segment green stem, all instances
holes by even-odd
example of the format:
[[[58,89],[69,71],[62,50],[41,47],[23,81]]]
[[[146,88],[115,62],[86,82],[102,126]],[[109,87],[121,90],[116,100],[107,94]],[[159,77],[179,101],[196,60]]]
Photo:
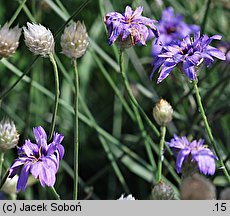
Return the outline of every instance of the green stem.
[[[142,138],[144,142],[147,154],[152,167],[152,171],[154,171],[155,167],[155,163],[152,152],[151,147],[151,146],[147,140],[147,138],[146,140],[147,134],[144,128],[143,124],[139,111],[139,106],[135,98],[129,85],[128,78],[127,78],[124,66],[124,50],[123,52],[121,49],[119,58],[120,70],[123,80],[126,90],[129,96],[130,101],[135,114],[136,120],[137,123],[141,133]]]
[[[60,196],[57,192],[54,187],[49,187],[49,190],[52,194],[56,200],[60,200]]]
[[[58,71],[57,67],[56,62],[52,53],[50,54],[49,55],[50,60],[53,65],[54,72],[55,86],[55,100],[54,104],[53,113],[50,129],[49,133],[48,140],[52,140],[50,139],[52,138],[55,126],[56,119],[58,107],[59,97],[60,94],[59,89],[59,80]]]
[[[0,185],[2,180],[2,174],[1,176],[2,172],[2,168],[4,160],[4,152],[0,152]]]
[[[213,147],[218,158],[224,173],[229,182],[230,182],[230,177],[227,169],[222,159],[219,151],[217,147],[212,134],[211,129],[208,122],[204,109],[202,103],[199,91],[197,84],[197,80],[195,80],[193,81],[193,85],[195,92],[196,98],[198,107],[200,112],[205,125],[206,130],[212,146]]]
[[[123,52],[121,49],[119,58],[120,64],[120,68],[123,80],[128,94],[131,102],[133,104],[136,106],[143,116],[147,123],[156,135],[159,136],[160,134],[156,127],[153,124],[144,111],[140,106],[137,101],[133,95],[132,91],[129,86],[128,80],[125,72],[123,64],[124,64],[124,50]]]
[[[158,168],[157,183],[160,182],[162,177],[161,178],[162,174],[162,158],[164,146],[165,140],[166,128],[165,126],[161,126],[161,133],[160,138],[161,136],[160,143],[158,158]]]
[[[75,200],[77,200],[78,192],[78,153],[79,145],[78,128],[78,109],[79,88],[79,78],[77,66],[77,60],[75,59],[73,60],[74,70],[74,79],[75,93],[74,110],[75,115],[74,124],[74,187],[73,196]]]

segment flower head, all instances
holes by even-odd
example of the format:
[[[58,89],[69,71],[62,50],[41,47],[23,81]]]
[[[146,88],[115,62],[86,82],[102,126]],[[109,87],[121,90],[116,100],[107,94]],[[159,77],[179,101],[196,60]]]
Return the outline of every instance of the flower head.
[[[148,18],[141,15],[143,10],[143,6],[139,6],[135,11],[132,10],[130,6],[126,6],[125,13],[121,14],[117,12],[111,12],[106,14],[104,18],[104,21],[106,25],[108,31],[109,37],[109,45],[113,44],[118,38],[119,36],[119,41],[124,43],[128,42],[130,45],[134,45],[138,44],[145,45],[147,39],[149,35],[149,29],[158,37],[158,33],[155,25],[156,21]]]
[[[155,106],[153,109],[153,116],[155,120],[160,126],[164,126],[168,124],[172,119],[173,110],[171,105],[165,100],[164,99],[160,99],[160,100]]]
[[[40,24],[32,24],[27,22],[27,27],[29,28],[23,27],[25,42],[30,51],[36,55],[40,55],[44,57],[48,56],[49,54],[54,52],[54,39],[52,34],[51,31]]]
[[[0,151],[5,151],[9,149],[14,148],[16,146],[17,146],[19,139],[19,134],[17,132],[14,122],[7,119],[5,119],[0,122]]]
[[[176,167],[177,172],[180,173],[182,169],[182,166],[186,159],[196,163],[198,167],[200,172],[206,175],[208,174],[212,176],[215,172],[215,167],[216,169],[215,163],[215,159],[218,159],[217,158],[210,149],[203,145],[204,141],[204,140],[200,139],[199,141],[195,140],[191,142],[188,141],[186,137],[182,136],[181,138],[175,135],[174,134],[174,138],[172,138],[170,142],[167,142],[168,146],[174,150],[175,150],[176,154],[177,154]]]
[[[220,40],[222,36],[216,35],[209,37],[206,35],[200,36],[200,32],[195,33],[193,39],[188,35],[182,40],[173,41],[168,45],[164,46],[158,45],[158,53],[155,58],[153,62],[154,67],[151,75],[151,79],[156,70],[160,67],[160,72],[157,83],[159,83],[167,77],[174,68],[178,66],[182,66],[182,69],[186,76],[191,80],[195,80],[197,76],[196,72],[196,68],[204,61],[205,61],[207,68],[214,60],[213,56],[224,61],[226,58],[223,52],[218,49],[214,47],[209,45],[214,39]]]
[[[168,7],[163,11],[161,21],[160,19],[157,26],[160,33],[159,38],[159,42],[160,40],[162,44],[165,45],[169,44],[170,42],[177,39],[181,39],[188,35],[192,33],[194,33],[200,30],[200,27],[196,25],[190,25],[186,24],[183,20],[183,16],[179,14],[174,15],[174,11],[172,7]],[[154,51],[154,45],[153,47],[153,53]]]
[[[17,26],[11,29],[10,30],[9,25],[7,22],[0,30],[0,57],[4,57],[6,58],[10,56],[15,53],[16,50],[19,44],[19,40],[21,33],[21,28],[20,28]]]
[[[64,32],[61,37],[61,41],[62,53],[69,57],[70,58],[79,58],[84,55],[86,51],[89,44],[89,38],[86,29],[85,25],[79,21],[76,23],[74,23],[69,26],[65,28]]]
[[[25,141],[24,145],[18,149],[18,158],[14,162],[10,168],[10,173],[9,177],[11,178],[15,176],[18,172],[21,167],[21,172],[17,184],[17,191],[22,190],[24,191],[26,187],[29,174],[30,172],[35,178],[39,178],[40,182],[43,187],[46,185],[50,187],[54,185],[56,177],[55,176],[58,170],[59,165],[59,161],[63,158],[64,152],[64,148],[61,144],[64,137],[62,134],[55,133],[53,137],[53,141],[49,144],[47,144],[47,137],[46,133],[41,126],[34,128],[34,134],[37,144],[32,143],[29,139]]]

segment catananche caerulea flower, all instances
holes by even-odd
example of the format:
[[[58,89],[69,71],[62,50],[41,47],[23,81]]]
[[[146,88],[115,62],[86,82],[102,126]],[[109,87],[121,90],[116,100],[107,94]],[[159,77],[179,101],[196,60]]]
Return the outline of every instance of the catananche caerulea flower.
[[[200,30],[200,27],[196,25],[190,25],[186,24],[183,20],[183,16],[179,14],[174,15],[174,11],[172,7],[168,7],[163,11],[162,16],[157,25],[159,31],[160,33],[158,42],[159,41],[161,41],[162,44],[165,45],[169,44],[172,41],[177,39],[181,39],[188,35],[192,33],[194,33]],[[153,54],[154,52],[154,42],[153,44]]]
[[[149,35],[149,28],[157,37],[158,33],[155,24],[157,21],[148,18],[141,15],[143,10],[142,6],[136,7],[138,8],[134,11],[132,10],[130,6],[126,6],[125,13],[121,14],[117,12],[111,12],[106,14],[104,18],[104,21],[106,25],[108,31],[109,37],[109,45],[113,44],[118,38],[119,36],[119,41],[125,41],[130,37],[132,45],[138,44],[145,45],[147,39]]]
[[[183,162],[188,159],[192,162],[196,162],[198,166],[200,172],[206,175],[208,174],[212,176],[215,172],[215,167],[216,169],[215,163],[215,159],[218,159],[210,149],[203,145],[204,141],[203,139],[198,140],[194,140],[191,142],[188,141],[186,137],[182,136],[181,138],[175,135],[174,134],[174,138],[172,138],[170,142],[167,142],[168,146],[173,149],[177,153],[176,168],[177,172],[180,173],[182,169]]]
[[[154,67],[152,72],[151,79],[155,71],[159,68],[159,75],[157,83],[159,83],[168,76],[173,69],[178,66],[182,66],[183,71],[190,80],[195,80],[197,76],[195,67],[200,65],[204,60],[207,67],[214,61],[213,57],[223,60],[227,59],[226,58],[224,53],[218,49],[209,45],[213,39],[221,40],[221,35],[216,35],[209,37],[206,35],[200,36],[200,32],[194,33],[194,37],[190,37],[190,35],[186,36],[183,40],[172,41],[169,45],[163,46],[158,45],[158,55],[154,58],[153,63]]]
[[[49,144],[47,144],[47,137],[46,133],[41,126],[35,127],[33,131],[37,144],[32,143],[29,139],[25,141],[24,145],[18,149],[18,158],[15,160],[10,168],[10,173],[9,177],[12,178],[17,174],[21,167],[21,172],[17,184],[17,191],[22,190],[23,192],[26,188],[28,178],[30,172],[34,177],[39,179],[41,184],[43,187],[46,185],[50,187],[54,185],[56,178],[55,176],[58,170],[59,165],[59,161],[63,158],[64,154],[64,148],[61,144],[64,137],[62,134],[55,133],[53,137],[53,141]]]

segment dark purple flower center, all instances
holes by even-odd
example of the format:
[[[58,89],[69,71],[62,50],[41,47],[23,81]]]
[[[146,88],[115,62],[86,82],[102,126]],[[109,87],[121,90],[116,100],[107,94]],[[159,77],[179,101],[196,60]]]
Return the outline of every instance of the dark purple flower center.
[[[167,27],[166,28],[166,33],[170,35],[176,32],[177,30],[175,26],[169,26]]]

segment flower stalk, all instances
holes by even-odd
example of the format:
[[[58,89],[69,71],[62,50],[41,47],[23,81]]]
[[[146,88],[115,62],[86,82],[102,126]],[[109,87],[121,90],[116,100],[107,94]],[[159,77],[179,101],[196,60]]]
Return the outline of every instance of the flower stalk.
[[[127,92],[133,109],[136,119],[136,121],[141,132],[141,136],[142,136],[150,163],[152,167],[152,170],[154,170],[155,164],[155,162],[152,154],[151,147],[147,141],[146,140],[147,135],[145,130],[143,124],[139,111],[139,106],[133,94],[128,81],[124,67],[124,52],[121,48],[119,58],[120,70],[125,87],[125,88]]]
[[[4,153],[2,150],[0,153],[0,184],[1,186],[2,177],[1,173],[2,175],[2,170],[4,159]]]
[[[49,55],[49,57],[51,62],[53,66],[54,71],[55,87],[55,100],[54,105],[52,118],[51,123],[48,139],[48,140],[52,140],[50,139],[52,138],[55,126],[56,119],[58,107],[60,91],[59,90],[59,79],[57,66],[56,62],[54,58],[54,56],[51,52]]]
[[[158,158],[158,163],[157,178],[157,182],[158,184],[161,180],[162,176],[162,159],[164,147],[165,140],[166,130],[166,126],[161,126],[161,133],[160,138],[161,136],[160,143]]]
[[[220,164],[226,177],[229,183],[230,181],[230,176],[226,167],[222,159],[219,151],[214,140],[214,138],[212,134],[211,129],[208,122],[205,112],[203,107],[202,102],[200,95],[199,90],[197,83],[199,81],[195,80],[193,82],[193,86],[195,93],[198,107],[203,120],[205,125],[206,130],[212,146],[213,147],[218,158],[220,162]]]
[[[75,59],[73,60],[74,72],[74,79],[75,93],[74,110],[75,115],[74,124],[74,190],[73,195],[75,200],[77,200],[78,196],[78,157],[79,143],[79,139],[78,122],[78,110],[79,104],[78,100],[79,96],[79,78],[77,64],[77,60]]]
[[[60,200],[60,195],[59,195],[54,187],[49,187],[49,189],[53,196],[56,200]]]

